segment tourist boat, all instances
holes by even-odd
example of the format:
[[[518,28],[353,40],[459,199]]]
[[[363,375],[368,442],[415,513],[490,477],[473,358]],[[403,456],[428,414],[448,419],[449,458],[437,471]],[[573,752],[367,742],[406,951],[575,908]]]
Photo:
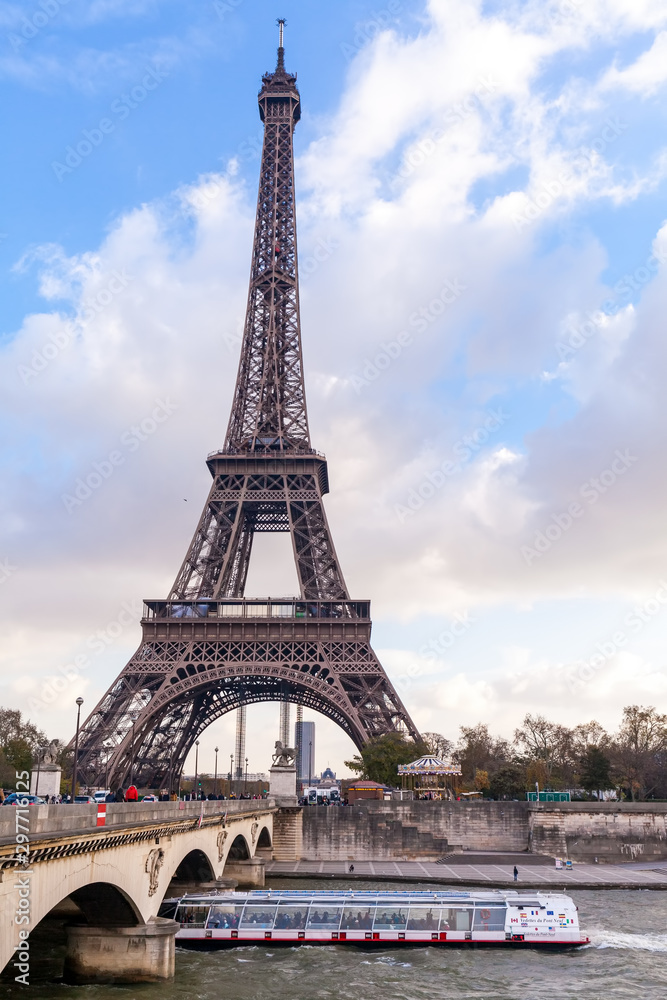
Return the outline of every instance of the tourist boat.
[[[573,946],[587,944],[589,939],[579,931],[577,907],[567,895],[529,891],[446,892],[434,891],[379,892],[364,890],[312,890],[308,891],[257,890],[184,896],[164,901],[160,916],[171,917],[181,924],[175,938],[179,945],[194,947],[219,947],[270,942],[274,945],[352,943],[377,945],[416,944],[555,946]]]

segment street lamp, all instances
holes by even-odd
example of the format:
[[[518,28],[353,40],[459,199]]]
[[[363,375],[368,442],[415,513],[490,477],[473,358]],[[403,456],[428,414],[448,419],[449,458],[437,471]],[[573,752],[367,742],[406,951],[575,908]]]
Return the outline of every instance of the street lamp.
[[[78,753],[79,739],[80,717],[81,706],[83,703],[84,699],[80,696],[76,698],[77,710],[77,716],[75,742],[72,781],[72,793],[71,797],[73,805],[76,795],[77,767],[78,767]]]
[[[198,754],[199,740],[195,741],[196,750],[195,767],[194,790],[195,798],[199,797],[198,796],[197,791],[198,767]]]
[[[247,794],[248,771],[248,757],[246,757],[245,760],[245,775],[244,790],[244,794]]]
[[[229,793],[231,798],[232,790],[232,782],[233,766],[234,756],[233,752],[230,756],[230,760],[229,783]]]
[[[214,788],[214,795],[217,800],[217,786],[218,764],[218,755],[219,749],[216,745],[215,750],[215,765]]]
[[[309,752],[308,756],[309,770],[309,787],[312,780],[312,741],[309,741]]]

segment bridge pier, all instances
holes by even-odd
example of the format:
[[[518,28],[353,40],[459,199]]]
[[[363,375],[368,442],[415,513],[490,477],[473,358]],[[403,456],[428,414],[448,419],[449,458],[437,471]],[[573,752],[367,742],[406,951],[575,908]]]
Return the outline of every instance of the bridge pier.
[[[227,861],[224,871],[225,877],[229,876],[237,881],[239,888],[247,888],[251,889],[264,887],[265,883],[265,859],[254,857],[246,860],[241,860]]]
[[[152,918],[148,923],[127,927],[72,925],[67,928],[67,946],[64,977],[67,982],[76,984],[156,982],[173,978],[175,971],[175,935],[179,927],[176,921],[160,918]]]

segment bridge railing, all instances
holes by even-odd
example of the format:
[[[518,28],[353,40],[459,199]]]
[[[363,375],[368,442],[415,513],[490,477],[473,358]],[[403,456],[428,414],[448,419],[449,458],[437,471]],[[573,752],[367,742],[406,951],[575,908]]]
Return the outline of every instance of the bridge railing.
[[[260,814],[275,810],[275,799],[263,799],[166,802],[106,803],[104,828],[126,828],[131,826],[170,823],[222,815],[226,813],[229,817],[255,813]],[[20,829],[26,833],[30,840],[34,837],[75,833],[87,828],[93,829],[97,827],[99,805],[83,803],[52,805],[34,805],[21,808],[11,805],[0,807],[0,844],[16,843],[17,823],[17,808],[21,814]]]

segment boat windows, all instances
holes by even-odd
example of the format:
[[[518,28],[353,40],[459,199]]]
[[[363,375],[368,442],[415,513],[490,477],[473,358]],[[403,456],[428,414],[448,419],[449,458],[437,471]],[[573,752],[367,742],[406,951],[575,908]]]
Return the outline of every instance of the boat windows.
[[[179,921],[182,927],[191,928],[201,928],[205,926],[209,910],[209,906],[184,905],[186,906],[179,906],[176,919]]]
[[[341,923],[341,930],[372,930],[375,913],[375,907],[355,905],[356,906],[345,906]]]
[[[472,917],[473,911],[467,908],[443,908],[441,912],[440,930],[467,931],[471,930]]]
[[[308,919],[307,929],[314,930],[338,930],[340,923],[342,911],[342,907],[329,907],[326,905],[315,904],[311,907]]]
[[[281,904],[278,908],[278,910],[274,925],[276,930],[300,930],[305,929],[308,909],[308,902],[303,905],[289,905]]]
[[[230,905],[219,905],[211,907],[211,909],[206,926],[209,928],[228,929],[238,929],[243,909],[243,904],[239,905],[228,904]]]
[[[404,908],[378,906],[375,919],[373,926],[375,930],[405,930],[407,921],[408,909]]]
[[[407,929],[414,931],[438,931],[440,916],[440,909],[429,906],[421,906],[419,907],[411,907]]]
[[[269,904],[258,904],[256,905],[246,905],[240,925],[241,929],[253,929],[257,928],[266,929],[272,929],[273,927],[277,906]]]
[[[473,929],[476,931],[503,931],[505,926],[506,908],[504,905],[479,905],[475,908]]]

